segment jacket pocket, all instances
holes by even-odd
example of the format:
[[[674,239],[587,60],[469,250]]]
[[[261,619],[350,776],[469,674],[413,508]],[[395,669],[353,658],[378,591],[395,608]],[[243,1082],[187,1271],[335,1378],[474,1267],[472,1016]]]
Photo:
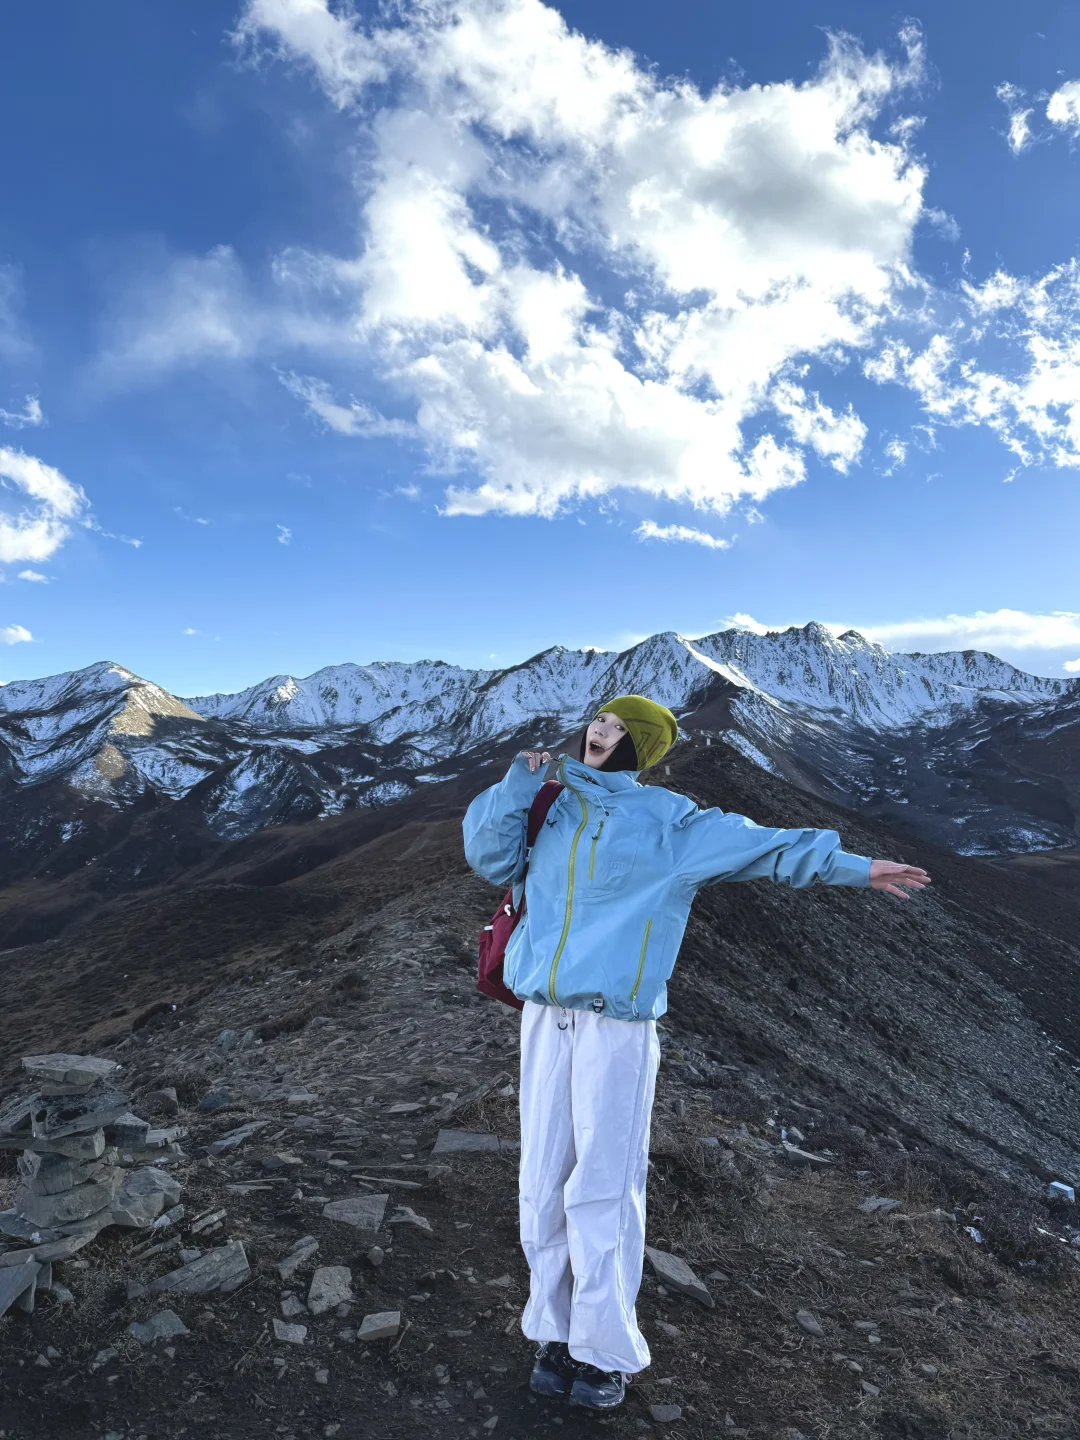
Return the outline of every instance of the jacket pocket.
[[[627,824],[614,814],[601,817],[591,836],[587,871],[589,890],[597,894],[609,894],[625,887],[636,860],[639,842],[639,832],[635,826]]]

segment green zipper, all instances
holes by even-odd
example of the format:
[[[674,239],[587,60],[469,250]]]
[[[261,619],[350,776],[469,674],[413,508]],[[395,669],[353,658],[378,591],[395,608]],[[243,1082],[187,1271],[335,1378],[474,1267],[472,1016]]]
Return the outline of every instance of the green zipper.
[[[639,962],[633,987],[630,994],[630,1004],[634,1003],[642,980],[652,923],[652,919],[650,917],[646,922],[643,938],[640,951]]]
[[[576,851],[582,834],[587,826],[590,812],[583,796],[568,780],[562,762],[560,762],[559,773],[560,781],[569,788],[579,801],[582,809],[582,819],[573,837],[570,848],[568,866],[568,886],[563,929],[551,965],[549,975],[549,994],[552,1004],[558,1004],[555,989],[556,970],[568,937],[572,913]]]
[[[589,869],[588,874],[591,881],[594,877],[594,868],[597,842],[604,826],[605,821],[601,820],[597,830],[593,838],[590,853]]]

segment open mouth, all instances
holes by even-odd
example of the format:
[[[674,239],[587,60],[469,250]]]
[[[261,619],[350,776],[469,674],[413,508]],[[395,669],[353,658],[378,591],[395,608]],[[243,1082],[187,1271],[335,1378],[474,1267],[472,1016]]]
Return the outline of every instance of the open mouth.
[[[606,747],[600,743],[594,740],[593,740],[588,743],[588,749],[590,753],[599,755],[605,753]]]

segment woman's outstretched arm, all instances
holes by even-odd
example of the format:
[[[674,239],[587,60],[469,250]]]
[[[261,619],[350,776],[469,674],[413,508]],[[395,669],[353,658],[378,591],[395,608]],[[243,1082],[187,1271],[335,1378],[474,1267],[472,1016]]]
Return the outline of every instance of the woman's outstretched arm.
[[[905,899],[909,890],[919,890],[930,881],[925,870],[844,852],[836,831],[808,829],[777,829],[760,826],[746,817],[712,808],[703,810],[693,808],[671,828],[677,871],[694,888],[716,881],[741,881],[764,878],[795,887],[805,887],[816,882],[878,889]]]

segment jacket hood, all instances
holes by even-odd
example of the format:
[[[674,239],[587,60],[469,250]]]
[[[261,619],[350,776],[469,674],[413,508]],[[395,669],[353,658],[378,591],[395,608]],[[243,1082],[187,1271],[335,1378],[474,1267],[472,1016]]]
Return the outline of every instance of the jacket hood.
[[[592,784],[613,793],[633,789],[639,785],[636,771],[622,771],[606,772],[594,768],[565,754],[559,757],[557,774],[550,775],[552,779],[559,778],[562,773],[575,785]]]

